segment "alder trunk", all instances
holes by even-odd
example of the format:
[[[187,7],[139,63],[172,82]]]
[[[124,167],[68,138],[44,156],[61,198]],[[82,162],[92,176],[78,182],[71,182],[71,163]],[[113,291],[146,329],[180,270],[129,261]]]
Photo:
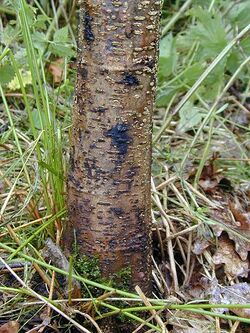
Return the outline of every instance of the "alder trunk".
[[[78,245],[80,253],[89,257],[98,256],[103,277],[109,277],[125,268],[131,269],[131,285],[139,285],[146,294],[151,292],[151,243],[150,239],[151,219],[150,181],[151,169],[151,145],[152,117],[155,93],[159,30],[159,21],[161,1],[151,0],[88,0],[80,2],[80,17],[78,43],[78,65],[71,142],[71,151],[68,182],[68,198],[69,220],[64,232],[64,245],[70,252],[73,241]]]

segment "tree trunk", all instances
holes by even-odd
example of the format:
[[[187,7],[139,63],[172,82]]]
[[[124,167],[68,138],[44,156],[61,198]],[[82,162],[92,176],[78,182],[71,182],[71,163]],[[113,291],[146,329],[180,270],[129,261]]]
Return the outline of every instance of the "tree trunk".
[[[98,256],[103,277],[109,277],[125,268],[131,269],[131,284],[140,286],[144,292],[150,294],[151,290],[151,242],[150,238],[151,220],[150,178],[151,172],[151,144],[152,116],[155,92],[159,29],[159,21],[161,1],[151,0],[87,0],[81,2],[78,47],[78,66],[71,143],[71,151],[68,182],[68,198],[69,220],[64,233],[64,243],[67,249],[71,250],[72,242],[76,241],[81,253],[89,257]]]

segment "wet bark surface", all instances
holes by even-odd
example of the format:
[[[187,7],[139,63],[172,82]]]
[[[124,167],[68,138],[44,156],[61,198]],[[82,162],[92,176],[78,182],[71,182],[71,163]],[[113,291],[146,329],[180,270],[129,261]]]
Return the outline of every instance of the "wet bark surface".
[[[151,220],[150,180],[151,170],[151,138],[152,124],[151,120],[154,102],[157,60],[160,1],[150,0],[129,0],[125,1],[103,0],[87,0],[80,3],[77,82],[74,105],[68,187],[69,220],[64,232],[64,245],[70,252],[73,241],[77,243],[81,253],[90,257],[98,255],[102,273],[106,278],[122,269],[131,267],[132,275],[132,285],[138,284],[144,292],[151,293],[151,242],[150,238]]]

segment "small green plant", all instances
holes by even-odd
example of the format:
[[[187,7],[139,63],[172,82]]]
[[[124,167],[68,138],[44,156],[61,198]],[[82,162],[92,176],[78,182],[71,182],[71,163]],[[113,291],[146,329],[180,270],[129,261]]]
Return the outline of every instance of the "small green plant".
[[[85,255],[81,257],[80,258],[78,254],[77,256],[74,256],[74,267],[78,274],[83,277],[86,278],[97,281],[101,281],[102,280],[101,275],[101,271],[99,265],[99,261],[98,257],[90,258],[89,258]]]
[[[112,287],[123,290],[130,290],[131,288],[131,267],[127,267],[120,270],[120,271],[113,275],[110,281]]]
[[[103,283],[118,289],[127,290],[131,289],[131,268],[129,267],[124,268],[117,273],[112,275],[108,280],[102,277],[99,260],[97,256],[90,258],[85,255],[80,257],[77,246],[75,244],[74,248],[74,252],[72,257],[73,261],[74,268],[79,275],[85,278]]]

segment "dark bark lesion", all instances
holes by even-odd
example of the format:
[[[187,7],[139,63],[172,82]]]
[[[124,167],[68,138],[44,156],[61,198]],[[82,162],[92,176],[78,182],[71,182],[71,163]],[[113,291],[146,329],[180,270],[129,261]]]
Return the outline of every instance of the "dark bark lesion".
[[[91,109],[92,112],[97,113],[105,113],[108,109],[109,108],[101,107],[97,107],[99,108],[95,108]]]
[[[124,123],[118,123],[105,133],[105,136],[111,138],[111,144],[117,148],[119,155],[121,155],[123,156],[127,154],[129,144],[132,142],[132,138],[128,135],[129,125]]]
[[[83,67],[79,67],[79,68],[78,72],[82,80],[86,80],[88,77],[88,70],[87,69]]]
[[[85,11],[84,14],[84,19],[83,17],[84,25],[84,39],[88,42],[92,42],[96,39],[95,38],[92,28],[92,24],[93,18],[88,11]]]
[[[113,207],[109,209],[117,216],[120,217],[124,214],[124,210],[122,208],[118,207]]]
[[[136,75],[135,75],[132,73],[128,71],[124,72],[122,80],[118,81],[118,83],[123,84],[127,86],[139,86],[140,84],[140,82]]]
[[[92,180],[93,179],[97,181],[101,180],[104,177],[105,173],[106,172],[99,167],[98,168],[98,164],[95,158],[89,159],[91,158],[85,158],[84,165],[85,175],[88,179]]]

